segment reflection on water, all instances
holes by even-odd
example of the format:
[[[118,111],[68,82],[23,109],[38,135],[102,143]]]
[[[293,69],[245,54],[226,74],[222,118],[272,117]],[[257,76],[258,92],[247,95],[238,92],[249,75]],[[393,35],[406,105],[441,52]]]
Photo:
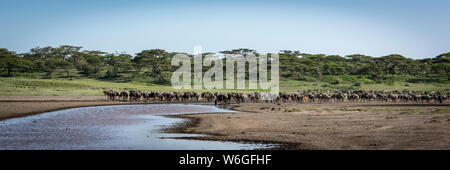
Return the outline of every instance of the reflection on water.
[[[167,127],[175,123],[179,123],[185,120],[164,117],[163,115],[189,114],[193,113],[232,112],[232,111],[204,105],[160,104],[153,105],[123,105],[90,107],[70,109],[52,112],[21,118],[11,119],[0,122],[0,149],[117,149],[124,150],[122,149],[176,150],[225,150],[265,148],[268,145],[244,144],[229,142],[203,141],[194,140],[162,139],[169,137],[177,137],[198,136],[193,134],[171,134],[159,132],[163,126]]]

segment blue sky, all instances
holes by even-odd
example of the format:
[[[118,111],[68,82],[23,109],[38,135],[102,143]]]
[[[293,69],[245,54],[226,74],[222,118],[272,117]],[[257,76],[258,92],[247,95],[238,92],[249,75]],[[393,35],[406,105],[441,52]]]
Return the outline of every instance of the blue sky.
[[[204,52],[213,52],[238,48],[251,48],[261,52],[277,52],[284,49],[297,50],[302,52],[345,55],[359,53],[374,56],[380,56],[396,53],[413,58],[433,57],[439,54],[450,51],[450,0],[379,0],[375,1],[365,0],[333,0],[315,1],[311,0],[297,1],[247,1],[243,0],[213,1],[200,0],[192,1],[162,0],[158,1],[128,0],[0,0],[0,47],[19,52],[28,52],[32,47],[55,46],[67,44],[81,46],[88,50],[96,49],[109,52],[125,52],[133,54],[145,49],[161,48],[165,50],[192,53],[194,45],[202,45]]]

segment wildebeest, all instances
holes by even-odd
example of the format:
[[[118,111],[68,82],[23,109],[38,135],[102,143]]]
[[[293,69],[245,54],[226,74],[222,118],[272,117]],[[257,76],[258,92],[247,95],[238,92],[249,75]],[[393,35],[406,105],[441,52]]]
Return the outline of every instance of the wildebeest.
[[[210,102],[214,100],[214,94],[210,92],[204,92],[201,94],[201,98],[205,101]]]
[[[165,103],[180,102],[210,102],[214,101],[217,104],[242,103],[248,102],[251,103],[266,102],[289,103],[312,103],[319,102],[321,103],[336,102],[405,102],[428,103],[433,102],[438,103],[442,103],[449,99],[450,93],[444,94],[437,92],[423,93],[412,91],[392,91],[388,92],[382,91],[373,91],[359,90],[355,91],[351,90],[336,90],[333,92],[323,92],[307,90],[307,91],[290,93],[286,92],[280,92],[276,98],[276,100],[261,100],[262,94],[267,95],[264,93],[255,92],[249,93],[244,93],[234,92],[226,93],[214,92],[216,93],[206,92],[201,93],[195,92],[144,92],[136,90],[133,90],[117,92],[113,90],[106,90],[102,92],[107,96],[108,100],[114,101],[120,99],[126,101],[140,102],[142,97],[144,102],[161,102]]]
[[[121,98],[123,99],[121,100],[128,101],[128,96],[129,96],[127,92],[126,91],[122,91],[119,96]]]
[[[105,91],[107,90],[103,91],[104,95],[106,95],[108,100],[114,101],[117,96],[118,98],[120,94],[118,94],[120,93],[112,90]]]
[[[136,101],[140,100],[140,99],[142,96],[142,92],[135,90],[130,90],[130,95],[129,93],[130,99],[130,101]]]
[[[228,96],[226,94],[222,93],[216,93],[215,96],[216,96],[215,101],[215,105],[224,104],[228,104]]]

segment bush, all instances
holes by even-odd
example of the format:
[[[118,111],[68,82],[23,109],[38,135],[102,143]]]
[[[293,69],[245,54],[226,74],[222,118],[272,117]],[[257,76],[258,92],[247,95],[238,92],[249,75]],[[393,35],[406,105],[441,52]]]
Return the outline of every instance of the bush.
[[[423,79],[412,78],[414,79],[410,79],[406,80],[406,82],[413,83],[418,83],[423,82]]]
[[[292,77],[293,80],[306,81],[310,80],[309,77],[302,75],[294,75],[296,76]]]
[[[378,84],[379,80],[380,82],[381,76],[377,74],[373,74],[369,76],[369,80],[370,79],[377,82]]]
[[[330,83],[335,85],[340,83],[341,82],[337,79],[335,79]]]
[[[358,82],[353,85],[359,87],[363,84],[361,82]]]

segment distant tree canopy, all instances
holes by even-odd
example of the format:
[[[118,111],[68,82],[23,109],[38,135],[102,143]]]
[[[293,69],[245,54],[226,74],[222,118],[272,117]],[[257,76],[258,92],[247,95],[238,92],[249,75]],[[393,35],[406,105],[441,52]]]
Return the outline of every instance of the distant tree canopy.
[[[14,52],[8,50],[4,48],[0,48],[0,68],[7,70],[7,76],[11,76],[11,74],[14,69],[21,70],[25,70],[31,64],[31,60],[27,60],[22,57],[21,57]]]
[[[0,48],[0,68],[4,76],[13,76],[13,72],[41,72],[50,75],[56,70],[64,70],[68,78],[71,70],[75,70],[80,74],[90,77],[99,78],[115,78],[120,77],[122,73],[132,73],[133,76],[147,76],[152,77],[156,80],[161,82],[168,81],[171,73],[176,69],[170,65],[171,58],[178,53],[158,49],[144,50],[134,55],[122,53],[110,53],[99,51],[90,51],[86,50],[82,51],[82,47],[65,45],[58,47],[37,47],[32,49],[27,53],[19,54],[4,48]],[[302,80],[308,77],[327,75],[368,75],[372,77],[378,77],[381,75],[391,75],[412,76],[424,78],[430,78],[430,74],[437,78],[445,78],[450,80],[450,52],[444,53],[432,58],[416,59],[408,58],[398,54],[394,54],[378,57],[374,57],[361,54],[354,54],[346,56],[302,53],[298,51],[282,50],[278,53],[280,57],[280,76],[285,79]],[[244,48],[239,49],[229,50],[218,52],[224,54],[240,54],[244,55],[253,54],[259,54],[255,50]],[[204,53],[205,55],[215,53]]]

